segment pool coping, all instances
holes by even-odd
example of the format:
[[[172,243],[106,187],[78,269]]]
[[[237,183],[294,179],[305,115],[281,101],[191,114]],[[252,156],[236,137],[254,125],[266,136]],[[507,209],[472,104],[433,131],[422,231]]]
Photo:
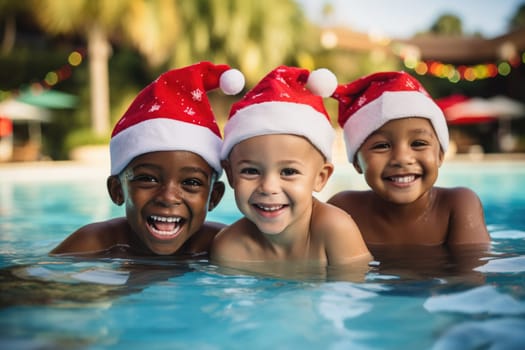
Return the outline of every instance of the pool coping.
[[[109,163],[97,161],[92,162],[80,161],[47,161],[25,162],[10,162],[0,163],[0,178],[2,182],[37,181],[61,180],[68,179],[81,180],[100,179],[105,180],[108,176],[110,172]],[[525,153],[511,153],[509,154],[485,154],[481,156],[477,155],[475,156],[466,154],[456,155],[454,157],[445,159],[445,163],[456,164],[466,163],[474,165],[479,164],[503,163],[507,162],[518,163],[525,163]],[[344,169],[352,166],[344,161],[335,161],[336,169]]]

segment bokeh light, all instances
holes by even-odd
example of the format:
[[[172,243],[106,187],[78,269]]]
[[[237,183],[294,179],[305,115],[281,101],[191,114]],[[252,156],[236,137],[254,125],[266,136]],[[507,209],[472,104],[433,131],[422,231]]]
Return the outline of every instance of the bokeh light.
[[[68,63],[72,66],[77,66],[81,64],[82,62],[82,55],[77,51],[73,51],[68,57]]]

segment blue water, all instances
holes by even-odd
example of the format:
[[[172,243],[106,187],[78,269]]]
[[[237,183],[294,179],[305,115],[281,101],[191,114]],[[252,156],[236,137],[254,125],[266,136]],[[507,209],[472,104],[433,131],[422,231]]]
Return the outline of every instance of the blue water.
[[[483,255],[480,262],[476,253],[464,252],[453,258],[441,253],[422,254],[417,261],[401,258],[380,268],[373,267],[362,282],[314,275],[299,279],[256,275],[220,268],[204,260],[178,261],[163,259],[141,260],[84,260],[48,257],[47,252],[78,227],[87,223],[123,215],[122,208],[112,205],[105,189],[104,176],[78,180],[43,177],[35,173],[32,180],[0,179],[0,349],[11,349],[300,349],[525,349],[525,185],[525,164],[507,162],[470,164],[449,162],[442,167],[438,184],[444,186],[467,186],[475,190],[483,202],[486,220],[493,242],[490,254]],[[319,197],[324,199],[336,190],[349,187],[363,188],[363,180],[350,169],[342,167]],[[210,214],[210,219],[230,223],[239,216],[230,191],[220,206]]]

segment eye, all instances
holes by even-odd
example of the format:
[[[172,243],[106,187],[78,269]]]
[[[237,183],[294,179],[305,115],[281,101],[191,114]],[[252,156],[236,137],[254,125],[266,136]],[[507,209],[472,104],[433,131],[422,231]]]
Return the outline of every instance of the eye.
[[[189,193],[197,193],[204,189],[204,182],[201,180],[197,178],[189,178],[182,181],[182,186],[183,190]]]
[[[157,183],[160,181],[155,176],[147,174],[137,174],[131,178],[130,182],[137,183]]]
[[[300,173],[299,172],[297,169],[291,168],[285,168],[281,170],[281,175],[284,176],[292,176]]]
[[[424,140],[416,140],[411,143],[411,146],[415,148],[419,148],[424,147],[429,145],[429,142],[428,142]]]
[[[203,186],[204,182],[199,179],[195,178],[190,178],[182,181],[182,186],[188,190],[194,191],[199,189],[199,188]]]
[[[144,174],[136,174],[132,177],[130,178],[129,182],[130,186],[134,186],[138,188],[142,188],[147,189],[152,188],[156,186],[160,183],[159,179],[155,176],[150,174],[146,174],[142,173]]]
[[[387,142],[377,142],[373,144],[372,144],[370,148],[373,150],[387,150],[391,148],[391,145]]]
[[[241,168],[240,171],[241,174],[250,175],[258,175],[259,173],[259,172],[256,168],[250,167],[244,167],[246,168]]]
[[[194,187],[198,186],[202,186],[202,184],[203,184],[201,180],[193,178],[189,179],[187,179],[182,182],[184,186],[194,186]]]

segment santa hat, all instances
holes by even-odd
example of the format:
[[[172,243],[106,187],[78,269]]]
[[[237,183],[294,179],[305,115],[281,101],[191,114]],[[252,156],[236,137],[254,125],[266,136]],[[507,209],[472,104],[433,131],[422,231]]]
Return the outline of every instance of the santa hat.
[[[353,163],[354,156],[359,148],[369,135],[389,121],[409,117],[420,117],[429,119],[436,133],[441,146],[444,152],[447,150],[449,139],[447,124],[442,111],[424,88],[414,77],[404,72],[380,72],[359,79],[344,85],[340,85],[332,96],[339,101],[339,114],[338,119],[339,125],[343,128],[348,160]]]
[[[227,65],[215,65],[209,62],[202,62],[183,68],[171,70],[161,75],[153,82],[141,91],[118,122],[112,132],[110,144],[111,174],[116,175],[120,173],[132,159],[142,154],[155,151],[170,151],[177,150],[194,152],[202,157],[216,171],[221,175],[222,169],[220,162],[221,134],[213,114],[206,92],[220,86],[224,93],[232,95],[241,91],[244,86],[244,77],[238,70],[232,69]]]
[[[337,80],[334,74],[326,69],[321,69],[311,72],[305,69],[295,67],[279,66],[266,76],[239,101],[233,104],[224,131],[224,141],[221,153],[221,159],[226,159],[234,146],[243,140],[260,135],[277,134],[292,134],[305,137],[330,161],[331,154],[334,137],[334,131],[329,117],[324,106],[322,97],[328,97],[334,92],[337,85]]]

